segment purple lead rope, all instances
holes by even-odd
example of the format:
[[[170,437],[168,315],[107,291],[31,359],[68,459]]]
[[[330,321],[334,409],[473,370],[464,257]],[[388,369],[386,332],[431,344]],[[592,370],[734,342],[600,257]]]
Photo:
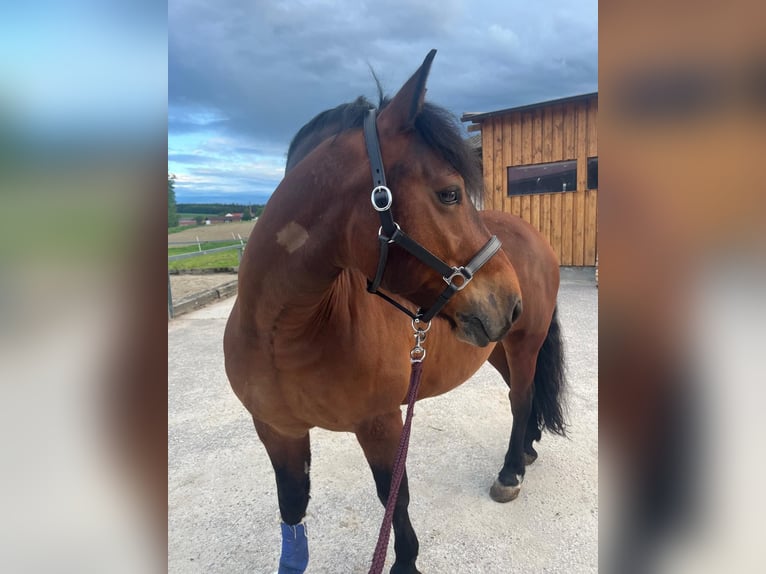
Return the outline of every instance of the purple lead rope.
[[[394,510],[398,497],[401,481],[404,473],[411,427],[411,423],[414,412],[414,405],[420,383],[422,371],[422,362],[413,362],[407,398],[407,410],[399,444],[394,461],[391,484],[377,543],[373,556],[369,574],[381,574],[384,565],[389,542]]]

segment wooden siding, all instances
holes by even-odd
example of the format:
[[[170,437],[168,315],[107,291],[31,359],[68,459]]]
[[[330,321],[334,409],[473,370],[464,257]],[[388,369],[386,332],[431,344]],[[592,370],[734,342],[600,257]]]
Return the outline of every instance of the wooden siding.
[[[597,248],[597,206],[598,190],[587,190],[587,158],[597,156],[597,96],[583,101],[546,106],[481,119],[483,165],[485,185],[484,209],[504,211],[520,216],[538,229],[548,240],[559,258],[560,265],[591,266],[596,264]],[[577,190],[573,192],[508,196],[507,167],[558,161],[577,160]]]

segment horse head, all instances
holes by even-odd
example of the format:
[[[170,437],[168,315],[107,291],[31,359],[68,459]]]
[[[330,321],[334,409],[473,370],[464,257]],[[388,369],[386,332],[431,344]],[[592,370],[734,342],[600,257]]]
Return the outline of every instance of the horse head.
[[[481,220],[471,198],[483,192],[478,159],[462,138],[456,120],[446,110],[425,102],[426,82],[435,51],[431,51],[421,66],[390,101],[383,106],[377,117],[377,129],[382,157],[392,198],[392,213],[397,224],[415,241],[451,267],[460,268],[487,244],[491,235]],[[521,313],[521,293],[517,276],[506,255],[498,250],[470,281],[439,313],[451,323],[459,338],[474,345],[484,346],[503,337]],[[426,309],[445,291],[445,278],[408,252],[395,246],[391,250],[381,284],[383,288],[399,295]],[[369,278],[376,274],[368,262],[363,270]]]
[[[426,82],[436,50],[432,50],[421,66],[392,99],[381,98],[379,110],[370,112],[373,107],[364,97],[321,113],[302,128],[291,143],[285,179],[293,191],[303,194],[299,204],[313,203],[309,213],[322,211],[324,222],[345,222],[345,236],[338,238],[336,223],[313,235],[332,236],[337,243],[334,258],[335,268],[354,267],[370,278],[380,279],[381,289],[398,295],[427,310],[445,291],[445,271],[464,266],[489,243],[491,236],[478,214],[472,199],[483,193],[483,183],[478,156],[464,142],[456,118],[444,109],[425,101]],[[501,339],[521,313],[521,292],[516,274],[507,256],[499,249],[469,282],[440,311],[439,316],[447,319],[459,338],[469,343],[482,346]],[[374,235],[381,223],[370,201],[372,163],[369,151],[369,129],[359,130],[370,113],[377,113],[373,128],[390,192],[392,222],[444,264],[438,272],[396,243],[390,249],[382,276],[378,273],[381,247]],[[306,225],[320,225],[313,218]],[[457,277],[456,283],[467,280]]]

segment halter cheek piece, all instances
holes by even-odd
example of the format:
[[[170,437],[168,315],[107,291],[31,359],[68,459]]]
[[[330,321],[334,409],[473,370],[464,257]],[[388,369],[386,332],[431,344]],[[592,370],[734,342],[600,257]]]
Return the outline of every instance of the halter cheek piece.
[[[371,167],[373,186],[371,201],[374,209],[379,213],[381,224],[378,235],[380,249],[377,269],[375,277],[372,281],[368,281],[368,291],[383,298],[414,319],[427,323],[441,310],[456,293],[466,287],[478,270],[499,250],[501,243],[496,236],[492,236],[488,241],[466,265],[458,267],[450,266],[406,234],[394,220],[391,211],[393,200],[392,191],[386,186],[386,182],[376,125],[376,109],[369,110],[364,123],[364,136]],[[424,311],[420,309],[414,314],[391,298],[378,291],[386,266],[390,244],[395,244],[408,252],[441,275],[447,286],[434,303]]]

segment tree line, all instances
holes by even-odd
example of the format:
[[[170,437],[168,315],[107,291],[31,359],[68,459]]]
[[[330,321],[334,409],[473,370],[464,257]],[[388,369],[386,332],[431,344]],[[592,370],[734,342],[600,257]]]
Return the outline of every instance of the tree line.
[[[228,213],[245,213],[246,210],[250,210],[253,217],[259,217],[263,210],[264,205],[255,205],[231,203],[177,203],[177,212],[182,213],[189,213],[216,216],[222,216]]]
[[[175,184],[175,175],[168,173],[168,228],[179,226],[179,213],[189,213],[198,214],[195,218],[197,224],[202,224],[205,215],[214,216],[223,216],[228,213],[243,213],[242,221],[248,221],[260,216],[265,206],[258,204],[251,205],[247,204],[229,203],[206,203],[202,204],[194,203],[176,203],[174,184]]]

